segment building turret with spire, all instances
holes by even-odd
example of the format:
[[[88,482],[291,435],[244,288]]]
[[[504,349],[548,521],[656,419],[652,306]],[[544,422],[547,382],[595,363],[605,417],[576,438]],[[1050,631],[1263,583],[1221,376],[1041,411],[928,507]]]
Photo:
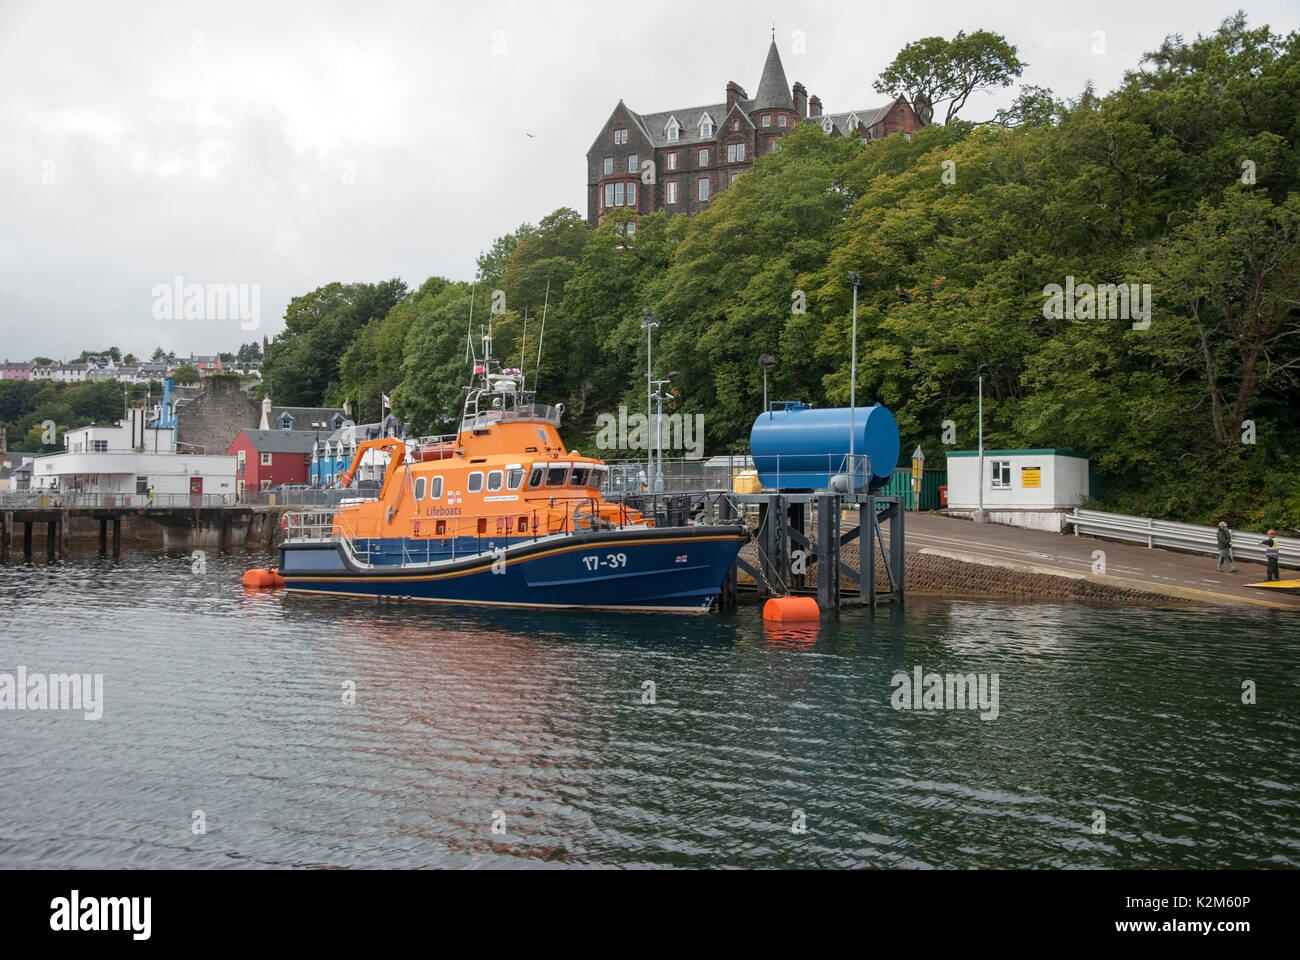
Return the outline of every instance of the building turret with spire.
[[[800,123],[816,123],[831,137],[857,136],[864,142],[896,132],[912,133],[923,126],[912,107],[901,97],[879,106],[826,115],[817,96],[810,97],[802,83],[788,84],[774,32],[753,98],[734,80],[727,84],[722,102],[650,113],[637,113],[620,100],[588,152],[588,221],[593,227],[614,210],[624,209],[636,215],[660,211],[691,214],[707,208],[713,197],[750,169],[757,158],[779,148],[779,139]]]

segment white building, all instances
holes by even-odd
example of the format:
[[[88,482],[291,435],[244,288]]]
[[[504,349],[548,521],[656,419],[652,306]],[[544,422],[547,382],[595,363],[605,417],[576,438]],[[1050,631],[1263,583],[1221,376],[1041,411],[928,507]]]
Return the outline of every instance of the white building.
[[[1068,511],[1082,504],[1089,494],[1089,461],[1085,455],[1061,449],[986,450],[984,454],[984,476],[979,477],[979,451],[948,451],[947,456],[947,498],[949,511],[961,515],[971,515],[980,505],[980,488],[983,487],[983,507],[990,521],[1054,532],[1062,532]]]
[[[226,496],[233,502],[236,492],[236,457],[177,454],[172,429],[148,427],[143,409],[132,409],[128,418],[113,426],[89,426],[65,432],[65,453],[39,457],[32,463],[32,488],[68,495],[108,495],[124,497],[129,506],[137,496],[143,504],[151,486],[160,505],[168,505],[185,496]]]

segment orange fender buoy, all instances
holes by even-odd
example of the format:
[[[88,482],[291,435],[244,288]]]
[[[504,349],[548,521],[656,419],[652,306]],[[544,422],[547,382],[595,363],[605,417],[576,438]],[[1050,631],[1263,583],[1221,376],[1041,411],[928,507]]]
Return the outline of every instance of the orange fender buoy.
[[[820,611],[816,601],[810,597],[787,596],[769,599],[764,605],[763,614],[764,620],[781,622],[816,620],[820,620]]]
[[[274,568],[269,569],[259,568],[246,571],[242,578],[242,586],[247,589],[274,589],[285,586],[285,581]]]

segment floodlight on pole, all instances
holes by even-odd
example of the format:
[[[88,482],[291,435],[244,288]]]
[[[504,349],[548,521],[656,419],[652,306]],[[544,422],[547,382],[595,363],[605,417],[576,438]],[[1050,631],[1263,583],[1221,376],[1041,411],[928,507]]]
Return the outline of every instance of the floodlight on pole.
[[[758,358],[758,366],[763,370],[763,379],[764,403],[763,408],[766,413],[769,410],[768,399],[768,371],[775,365],[776,359],[772,354],[760,354]]]
[[[652,414],[652,333],[658,326],[658,322],[649,308],[644,308],[642,326],[647,332],[647,404],[646,417],[648,422]],[[650,452],[647,447],[647,474],[651,472]],[[648,475],[647,480],[651,480]]]

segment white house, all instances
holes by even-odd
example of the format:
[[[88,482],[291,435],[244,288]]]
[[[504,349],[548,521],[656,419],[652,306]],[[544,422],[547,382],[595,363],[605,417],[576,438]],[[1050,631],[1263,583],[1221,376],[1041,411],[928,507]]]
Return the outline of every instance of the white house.
[[[35,458],[32,464],[32,488],[67,495],[109,495],[123,498],[124,504],[144,503],[151,486],[160,505],[172,503],[181,496],[226,496],[233,502],[236,492],[236,457],[177,454],[172,429],[149,427],[143,409],[131,409],[128,418],[112,426],[89,426],[65,432],[65,453]]]
[[[970,516],[980,507],[980,488],[983,487],[983,508],[992,522],[1056,532],[1063,531],[1067,512],[1083,503],[1089,494],[1089,461],[1085,455],[1062,449],[1035,449],[989,450],[984,450],[984,472],[980,478],[978,451],[948,451],[947,456],[947,499],[949,512]]]

